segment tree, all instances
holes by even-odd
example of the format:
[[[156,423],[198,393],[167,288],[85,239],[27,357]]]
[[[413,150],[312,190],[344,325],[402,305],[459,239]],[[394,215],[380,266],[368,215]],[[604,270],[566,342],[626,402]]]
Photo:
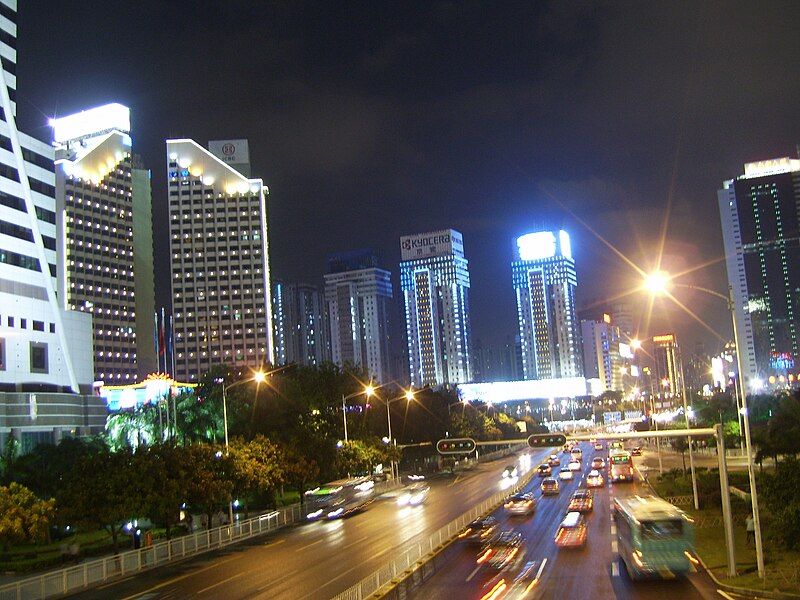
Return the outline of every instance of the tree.
[[[16,461],[19,454],[19,443],[13,436],[9,436],[0,456],[0,468],[1,482],[9,483],[14,480]]]
[[[132,452],[129,448],[113,452],[106,448],[96,453],[80,458],[71,470],[65,484],[56,497],[61,518],[66,522],[104,529],[111,535],[114,551],[118,552],[118,539],[125,524],[143,513],[142,489]]]
[[[141,482],[142,504],[143,512],[166,527],[167,540],[171,538],[171,529],[179,521],[181,505],[187,500],[187,489],[191,483],[193,475],[189,462],[185,460],[186,451],[171,443],[159,443],[136,452],[134,459],[137,480]]]
[[[183,449],[183,458],[190,475],[187,482],[186,493],[187,502],[193,507],[204,513],[208,517],[209,526],[214,512],[226,506],[232,499],[234,469],[230,457],[225,455],[222,448],[205,444],[194,444]]]
[[[340,477],[346,474],[370,474],[378,464],[386,464],[400,459],[400,453],[396,446],[386,444],[376,439],[371,441],[357,440],[351,440],[347,443],[342,445],[337,454],[337,464]]]
[[[39,444],[29,453],[20,457],[17,461],[15,467],[14,479],[27,487],[41,498],[55,497],[60,489],[64,486],[71,470],[80,459],[95,453],[109,449],[102,438],[77,438],[65,437],[57,445],[49,444]]]
[[[686,476],[686,465],[685,454],[688,448],[688,443],[686,438],[682,437],[678,437],[671,440],[671,444],[673,448],[676,452],[680,452],[682,460],[683,466],[683,472]]]
[[[232,480],[234,496],[245,498],[245,511],[248,496],[266,493],[270,499],[270,503],[274,506],[275,490],[285,482],[287,457],[282,447],[275,444],[262,435],[256,435],[251,441],[247,442],[240,438],[235,438],[230,445],[230,456],[232,460],[233,476]]]
[[[796,456],[799,452],[795,441],[800,439],[800,392],[782,397],[778,406],[768,424],[768,435],[772,445],[776,452],[785,455]]]
[[[53,499],[41,500],[29,489],[13,481],[9,486],[0,486],[0,543],[5,551],[12,544],[41,541],[47,538],[49,524],[52,519],[55,508],[55,503]]]
[[[196,395],[192,392],[183,392],[174,399],[177,415],[177,424],[178,436],[183,444],[200,442],[213,443],[220,434],[224,431],[223,416],[221,397],[214,396],[207,398]]]

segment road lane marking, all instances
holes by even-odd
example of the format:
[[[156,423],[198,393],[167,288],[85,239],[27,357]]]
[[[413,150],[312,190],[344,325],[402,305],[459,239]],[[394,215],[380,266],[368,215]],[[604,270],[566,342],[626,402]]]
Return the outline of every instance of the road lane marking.
[[[617,560],[616,560],[612,562],[611,567],[611,572],[613,577],[618,577],[620,574],[618,562]]]
[[[295,550],[296,552],[300,552],[304,550],[322,542],[326,541],[327,538],[323,537],[311,543],[310,543]]]
[[[727,600],[736,600],[731,595],[720,589],[715,590],[724,598]]]
[[[617,541],[618,540],[614,539],[611,544],[612,552],[614,553],[618,553],[618,548]]]
[[[264,544],[263,547],[271,547],[282,543],[286,541],[285,539],[280,539],[280,540],[269,543]]]
[[[461,476],[459,474],[449,485],[448,483],[448,487],[451,487],[455,485],[460,480]]]
[[[474,576],[476,575],[480,568],[480,565],[479,565],[475,567],[475,568],[469,575],[466,579],[467,582],[471,581]]]
[[[345,545],[340,548],[340,550],[342,550],[350,546],[357,544],[359,544],[370,538],[372,536],[365,536],[360,539]]]
[[[547,558],[544,558],[538,570],[536,575],[535,580],[539,580],[545,566],[548,560]]]
[[[198,591],[197,594],[202,594],[214,588],[227,583],[248,573],[248,572],[243,572],[239,573],[221,581],[215,583],[209,586]]]
[[[198,570],[194,570],[164,582],[144,591],[136,593],[123,599],[124,600],[132,600],[136,598],[139,598],[153,591],[167,586],[202,572],[219,566],[230,561],[235,560],[239,556],[234,556],[222,561],[217,562],[213,564]]]

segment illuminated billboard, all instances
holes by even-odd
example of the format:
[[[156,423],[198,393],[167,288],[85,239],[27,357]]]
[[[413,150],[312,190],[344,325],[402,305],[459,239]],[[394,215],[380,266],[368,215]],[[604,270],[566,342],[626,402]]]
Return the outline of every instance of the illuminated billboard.
[[[115,129],[125,133],[130,133],[130,111],[128,107],[118,103],[112,103],[59,118],[50,118],[49,123],[53,130],[53,137],[55,142],[65,142],[101,132]]]
[[[586,379],[581,377],[554,379],[464,384],[457,385],[458,398],[463,402],[479,401],[490,404],[514,401],[559,398],[571,398],[589,395],[590,391]]]

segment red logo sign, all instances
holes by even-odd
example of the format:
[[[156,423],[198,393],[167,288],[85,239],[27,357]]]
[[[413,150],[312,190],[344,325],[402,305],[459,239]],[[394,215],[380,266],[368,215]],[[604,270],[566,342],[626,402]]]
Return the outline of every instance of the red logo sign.
[[[230,143],[227,143],[222,146],[222,153],[226,156],[231,156],[235,154],[236,148],[235,150],[235,145]]]

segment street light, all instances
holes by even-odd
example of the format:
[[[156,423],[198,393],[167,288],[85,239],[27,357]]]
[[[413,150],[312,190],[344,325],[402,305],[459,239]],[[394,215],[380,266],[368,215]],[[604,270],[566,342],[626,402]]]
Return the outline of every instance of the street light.
[[[402,400],[409,402],[413,401],[415,398],[415,393],[413,389],[408,389],[400,396],[396,398],[384,400],[387,408],[387,420],[389,444],[391,444],[393,439],[392,433],[390,405],[394,402]],[[395,478],[395,463],[392,459],[391,466],[392,478]],[[398,466],[398,477],[399,475],[399,464]],[[396,446],[396,439],[393,444]],[[380,399],[377,395],[376,398]]]
[[[739,406],[741,411],[744,428],[746,451],[751,497],[752,514],[754,523],[757,565],[759,578],[763,579],[765,575],[762,535],[760,523],[760,514],[758,504],[755,472],[753,458],[749,416],[743,370],[741,348],[739,343],[738,330],[732,286],[728,285],[728,296],[714,290],[699,286],[684,284],[674,284],[680,287],[704,292],[725,301],[731,315],[738,373],[738,382]],[[653,281],[652,276],[649,276],[646,284],[649,288],[649,282]],[[665,286],[669,279],[664,277]],[[691,441],[690,443],[690,461],[691,459]]]
[[[215,379],[215,383],[221,383],[223,394],[223,419],[224,431],[225,455],[229,456],[229,438],[228,431],[227,408],[227,390],[241,384],[255,381],[257,385],[264,382],[267,374],[260,370],[253,373],[251,378],[240,380],[225,386],[224,378],[219,378]],[[233,526],[233,503],[229,501],[229,523]]]
[[[344,438],[344,444],[348,443],[348,433],[346,415],[346,401],[363,394],[368,398],[375,394],[375,387],[371,384],[367,384],[363,390],[358,391],[346,396],[342,394],[342,412],[343,416]]]

